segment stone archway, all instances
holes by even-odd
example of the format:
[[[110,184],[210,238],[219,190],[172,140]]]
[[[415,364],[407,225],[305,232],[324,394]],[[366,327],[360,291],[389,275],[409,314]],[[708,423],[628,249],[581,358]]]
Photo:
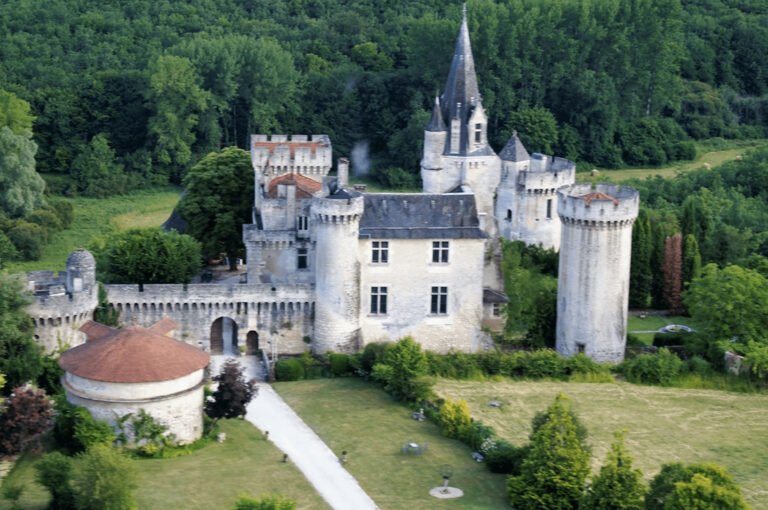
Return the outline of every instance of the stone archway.
[[[257,354],[259,347],[259,334],[255,331],[252,330],[247,333],[246,340],[246,353],[249,355]]]
[[[219,317],[211,324],[210,339],[210,348],[211,354],[215,354],[238,355],[238,350],[237,341],[238,327],[236,323],[233,319],[226,317]]]

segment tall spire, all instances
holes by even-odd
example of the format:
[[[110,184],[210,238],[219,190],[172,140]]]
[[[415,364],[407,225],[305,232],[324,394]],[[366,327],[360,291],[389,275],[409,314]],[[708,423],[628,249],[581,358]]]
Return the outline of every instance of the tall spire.
[[[441,111],[441,107],[439,97],[436,96],[431,119],[426,129],[427,131],[438,132],[442,132],[446,131],[446,127],[443,119]]]
[[[466,4],[464,4],[462,20],[448,77],[444,90],[441,103],[443,117],[447,123],[459,118],[463,132],[469,117],[474,109],[481,101],[476,75],[467,22]],[[462,133],[461,152],[466,151],[466,133]]]

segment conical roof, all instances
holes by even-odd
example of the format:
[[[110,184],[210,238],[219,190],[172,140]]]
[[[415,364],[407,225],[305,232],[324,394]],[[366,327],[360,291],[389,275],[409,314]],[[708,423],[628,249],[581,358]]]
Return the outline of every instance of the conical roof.
[[[435,98],[435,103],[433,107],[432,116],[426,130],[432,132],[443,132],[447,131],[442,115],[441,109],[440,102],[438,97]]]
[[[466,8],[465,4],[461,24],[449,73],[444,90],[441,103],[443,118],[450,122],[454,119],[459,119],[461,127],[460,148],[450,147],[450,152],[465,154],[467,150],[467,140],[466,125],[474,107],[481,102],[467,23]]]
[[[176,379],[190,374],[207,366],[211,356],[197,348],[142,327],[133,326],[117,330],[64,352],[59,359],[59,364],[65,371],[82,378],[110,383],[135,383],[158,382]]]
[[[517,162],[529,160],[530,156],[526,149],[520,140],[516,131],[514,131],[512,136],[499,154],[500,158],[505,161]]]

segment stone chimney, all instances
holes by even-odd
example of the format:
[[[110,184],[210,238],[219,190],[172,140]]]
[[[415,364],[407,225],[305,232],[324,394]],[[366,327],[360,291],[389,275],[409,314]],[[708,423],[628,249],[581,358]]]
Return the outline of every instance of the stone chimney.
[[[347,187],[349,183],[349,159],[344,157],[339,158],[337,166],[337,184],[339,188]]]

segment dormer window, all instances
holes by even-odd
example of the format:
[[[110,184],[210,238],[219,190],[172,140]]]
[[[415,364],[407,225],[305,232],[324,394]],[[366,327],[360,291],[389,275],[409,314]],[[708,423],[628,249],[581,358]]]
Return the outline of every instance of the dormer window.
[[[483,142],[482,137],[483,139],[483,127],[482,123],[477,123],[475,124],[474,133],[474,140],[476,144],[482,144]]]

